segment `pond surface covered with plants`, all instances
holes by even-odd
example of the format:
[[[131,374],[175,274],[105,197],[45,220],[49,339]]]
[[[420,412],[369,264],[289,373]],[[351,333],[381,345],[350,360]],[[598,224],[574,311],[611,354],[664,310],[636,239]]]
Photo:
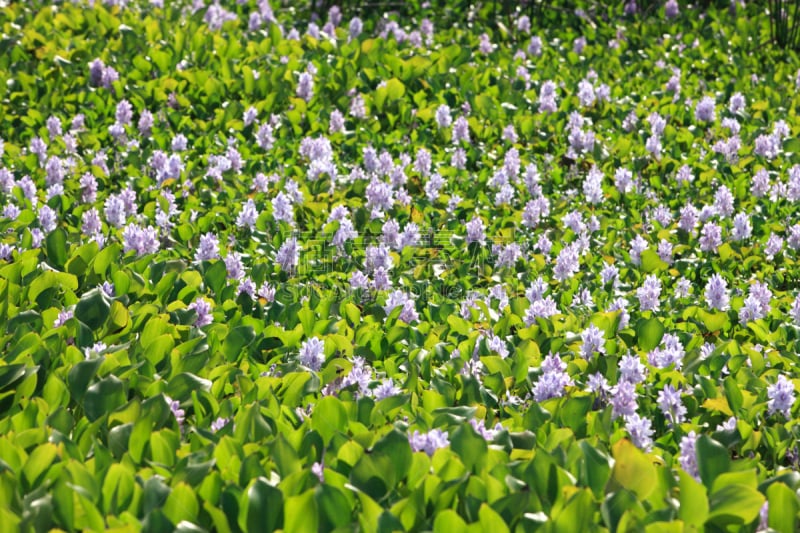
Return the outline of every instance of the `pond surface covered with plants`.
[[[800,504],[798,374],[800,311],[800,135],[797,57],[761,47],[771,28],[757,6],[703,11],[673,0],[641,9],[580,10],[493,17],[492,2],[466,11],[412,7],[410,14],[367,17],[337,6],[318,17],[263,1],[219,2],[4,2],[0,22],[0,524],[20,530],[284,531],[795,531]]]

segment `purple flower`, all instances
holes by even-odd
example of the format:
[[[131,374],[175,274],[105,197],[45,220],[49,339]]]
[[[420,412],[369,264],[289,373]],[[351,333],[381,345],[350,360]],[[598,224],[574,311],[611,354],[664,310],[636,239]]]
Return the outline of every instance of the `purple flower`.
[[[790,314],[796,326],[800,326],[800,295],[795,297],[790,310]]]
[[[705,288],[704,295],[707,304],[713,309],[724,311],[728,310],[729,306],[729,296],[727,290],[727,282],[718,274],[713,274]]]
[[[219,239],[213,232],[207,232],[200,237],[199,245],[195,255],[195,261],[202,261],[219,259],[220,255],[219,248]]]
[[[542,85],[540,89],[538,102],[539,104],[539,111],[542,112],[552,113],[556,111],[558,107],[556,90],[557,86],[553,81],[547,80]],[[538,37],[533,37],[532,39],[538,39]]]
[[[230,419],[228,418],[219,417],[213,421],[210,428],[213,433],[216,433],[222,429],[228,424],[230,423]]]
[[[470,424],[477,433],[487,441],[493,441],[497,433],[503,430],[502,425],[498,422],[492,429],[486,428],[484,420],[470,419],[469,422]]]
[[[452,140],[454,144],[464,141],[468,143],[470,142],[469,124],[466,118],[460,115],[453,124],[452,131]]]
[[[325,361],[324,344],[318,337],[312,337],[303,342],[299,353],[298,360],[300,364],[309,368],[314,371],[319,371]]]
[[[47,205],[43,205],[38,212],[38,217],[39,223],[44,233],[51,233],[57,226],[57,213]]]
[[[247,228],[251,230],[255,227],[255,224],[259,214],[258,210],[256,208],[255,203],[252,199],[248,199],[243,206],[237,217],[236,222],[237,227],[242,228]]]
[[[298,85],[296,91],[296,95],[307,102],[310,101],[314,93],[314,83],[312,75],[308,72],[302,72],[299,76]]]
[[[647,369],[640,359],[639,356],[627,354],[620,359],[619,366],[620,375],[619,379],[623,381],[627,381],[635,385],[644,381],[647,374]]]
[[[631,262],[635,265],[641,265],[641,253],[647,249],[649,245],[647,241],[638,234],[631,242],[630,247],[630,254]]]
[[[725,217],[732,215],[734,210],[734,199],[733,195],[728,187],[723,185],[716,190],[714,197],[714,207],[717,213]]]
[[[653,444],[652,437],[654,432],[651,420],[645,418],[641,418],[637,413],[625,417],[625,427],[629,434],[634,445],[645,451],[649,451]]]
[[[183,425],[185,421],[185,412],[180,406],[180,402],[176,400],[172,400],[169,396],[165,396],[165,399],[170,409],[178,424],[181,431],[183,431]]]
[[[448,433],[438,429],[434,429],[429,432],[422,434],[416,429],[413,434],[409,435],[409,441],[412,451],[416,452],[423,451],[431,457],[437,449],[443,448],[450,445]]]
[[[657,276],[651,274],[646,277],[644,283],[637,290],[637,296],[640,303],[640,307],[642,311],[658,311],[660,306],[659,299],[662,288],[661,283]]]
[[[677,0],[667,0],[664,6],[665,10],[665,15],[667,19],[671,19],[676,17],[679,13],[679,5]]]
[[[237,252],[230,252],[224,259],[224,263],[226,267],[228,279],[233,279],[237,280],[242,279],[245,275],[244,265],[241,258],[243,256]]]
[[[320,483],[324,483],[324,464],[321,462],[313,462],[311,469],[312,474],[316,476]]]
[[[768,400],[768,414],[771,415],[777,412],[781,413],[787,420],[791,418],[790,412],[795,400],[795,389],[794,384],[790,381],[781,373],[776,382],[767,388]]]
[[[678,224],[679,229],[680,229],[687,233],[692,232],[696,226],[699,218],[699,214],[696,208],[692,204],[687,204],[680,210],[680,218]]]
[[[635,385],[627,381],[621,381],[612,389],[610,402],[612,406],[612,418],[615,419],[621,416],[629,416],[635,414],[636,408],[637,407]]]
[[[544,401],[548,399],[563,396],[566,387],[575,384],[566,371],[567,365],[557,355],[549,354],[542,363],[541,368],[543,373],[534,385],[532,390],[535,401],[540,402]]]
[[[402,391],[393,382],[392,378],[388,378],[380,383],[373,391],[374,396],[376,400],[380,400],[401,394]]]
[[[602,202],[603,198],[602,182],[604,177],[602,171],[600,171],[596,165],[593,165],[585,178],[583,185],[583,191],[587,201],[590,204],[597,204]]]
[[[292,237],[284,242],[279,249],[276,255],[276,261],[281,267],[281,269],[287,272],[293,272],[298,265],[300,248],[296,238]]]
[[[102,224],[99,213],[94,207],[89,210],[84,212],[81,217],[82,223],[81,231],[84,235],[91,236],[101,232],[102,230]]]
[[[329,133],[332,134],[343,132],[345,131],[345,119],[343,114],[339,110],[335,109],[331,112],[329,124]]]
[[[658,405],[668,422],[670,426],[683,422],[687,411],[686,407],[682,403],[680,396],[680,391],[675,389],[673,386],[668,384],[659,393],[657,399]]]
[[[353,17],[350,21],[348,28],[349,40],[355,39],[361,34],[363,27],[363,23],[359,17]]]
[[[712,222],[706,222],[702,228],[699,241],[701,250],[708,252],[715,252],[722,243],[720,226]]]
[[[399,319],[408,324],[419,320],[418,312],[416,312],[414,300],[410,298],[407,294],[399,290],[395,290],[389,294],[383,309],[387,316],[397,307],[403,307],[398,317]]]
[[[697,103],[695,109],[695,120],[702,122],[713,122],[715,119],[715,102],[713,98],[706,96]]]
[[[435,117],[437,124],[440,128],[447,128],[451,126],[452,122],[451,111],[449,107],[445,104],[441,104],[437,109],[435,113]]]
[[[486,237],[485,232],[485,226],[483,220],[475,216],[470,221],[466,223],[466,228],[467,232],[466,241],[467,244],[474,242],[476,242],[482,245],[485,244]]]
[[[676,369],[681,370],[685,353],[685,349],[677,336],[666,332],[663,337],[659,347],[651,351],[648,355],[648,362],[653,366],[657,368],[666,368],[674,364]]]
[[[699,468],[697,460],[696,445],[698,435],[692,430],[686,435],[682,437],[679,446],[679,463],[685,472],[692,476],[695,480],[700,481]]]
[[[266,281],[258,289],[256,294],[259,298],[263,298],[265,300],[269,303],[273,302],[275,298],[276,289]]]
[[[125,205],[121,197],[117,195],[111,195],[106,200],[104,204],[104,213],[107,221],[110,225],[118,228],[124,226],[126,221],[126,214]]]
[[[580,334],[582,342],[580,353],[584,359],[589,359],[596,352],[601,354],[605,353],[604,343],[605,343],[603,332],[593,324],[589,324],[591,325]]]
[[[372,380],[372,368],[367,364],[364,358],[356,356],[353,360],[353,365],[350,371],[342,381],[341,388],[344,388],[353,385],[358,385],[358,393],[361,395],[368,395],[371,393],[369,386]]]
[[[197,316],[194,323],[194,327],[202,327],[212,323],[213,322],[213,318],[211,314],[211,307],[210,303],[201,297],[198,297],[195,301],[188,305],[186,309],[194,310]]]

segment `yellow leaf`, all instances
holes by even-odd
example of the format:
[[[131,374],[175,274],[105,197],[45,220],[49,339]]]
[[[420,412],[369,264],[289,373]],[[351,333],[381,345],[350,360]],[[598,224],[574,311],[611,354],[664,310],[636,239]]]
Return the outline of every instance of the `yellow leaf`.
[[[708,410],[712,410],[721,412],[728,416],[733,416],[733,413],[730,408],[727,399],[723,397],[717,397],[719,398],[707,399],[702,405],[702,407]]]

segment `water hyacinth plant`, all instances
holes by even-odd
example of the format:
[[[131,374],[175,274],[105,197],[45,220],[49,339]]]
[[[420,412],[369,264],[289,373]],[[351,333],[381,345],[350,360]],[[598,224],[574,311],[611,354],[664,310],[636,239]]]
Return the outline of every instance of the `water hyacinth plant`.
[[[800,346],[800,121],[800,63],[757,47],[773,34],[763,4],[734,2],[721,9],[679,1],[544,6],[542,2],[406,2],[395,12],[374,15],[347,2],[304,5],[254,0],[0,2],[0,372],[0,522],[4,530],[289,531],[795,531],[800,507],[798,369]]]

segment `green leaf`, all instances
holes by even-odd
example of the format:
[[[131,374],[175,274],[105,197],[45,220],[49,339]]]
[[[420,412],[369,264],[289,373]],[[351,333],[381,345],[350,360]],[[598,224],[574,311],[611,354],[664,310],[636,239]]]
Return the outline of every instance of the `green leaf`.
[[[73,315],[80,321],[94,331],[98,331],[104,324],[109,315],[110,309],[110,303],[106,295],[100,289],[93,289],[85,294],[77,304]]]
[[[765,500],[764,496],[755,489],[745,485],[732,484],[724,487],[710,496],[710,510],[708,523],[723,527],[730,525],[747,525],[757,519],[760,510]]]
[[[451,449],[458,454],[462,462],[467,469],[473,469],[473,467],[478,467],[483,463],[488,452],[488,446],[484,438],[477,434],[470,423],[466,423],[458,427],[452,434],[450,438],[451,445]]]
[[[462,318],[453,314],[447,315],[447,322],[450,326],[451,330],[463,336],[468,336],[473,329],[471,324]]]
[[[584,473],[586,478],[585,482],[592,490],[596,497],[601,497],[604,491],[604,488],[610,477],[611,471],[610,458],[589,444],[589,442],[584,440],[579,443],[584,456]]]
[[[286,531],[295,531],[314,532],[318,530],[318,525],[319,519],[317,506],[314,489],[311,489],[298,496],[293,496],[286,499],[284,514]]]
[[[212,263],[207,263],[204,272],[204,279],[207,286],[216,294],[220,294],[227,283],[227,270],[223,261],[219,260]]]
[[[282,527],[284,509],[282,492],[277,488],[269,484],[265,478],[260,477],[255,480],[247,491],[246,514],[246,531],[273,531]]]
[[[729,319],[728,314],[724,312],[710,313],[702,309],[698,309],[697,314],[707,331],[713,333],[723,329],[729,325]]]
[[[121,464],[112,464],[107,472],[104,480],[102,489],[103,501],[103,511],[107,514],[116,515],[128,509],[133,499],[135,482],[133,474],[126,467]]]
[[[661,259],[656,252],[648,248],[641,253],[641,266],[643,271],[647,273],[658,272],[666,270],[669,266],[669,265]]]
[[[708,516],[709,507],[706,488],[683,470],[678,470],[679,482],[679,495],[680,505],[678,517],[688,525],[701,530]]]
[[[127,327],[130,321],[130,315],[128,309],[120,301],[116,300],[112,302],[109,313],[109,318],[112,332],[117,332]]]
[[[392,100],[395,100],[403,97],[405,93],[405,85],[398,79],[394,77],[386,81],[386,85],[385,85],[387,97]]]
[[[83,402],[87,417],[90,421],[94,421],[125,404],[127,400],[124,383],[114,375],[110,375],[89,387],[87,391]]]
[[[657,475],[655,467],[649,458],[627,439],[622,439],[612,446],[612,454],[615,460],[610,481],[606,491],[613,490],[617,487],[628,489],[637,495],[639,499],[646,499],[653,491],[657,483]]]
[[[697,460],[700,476],[706,488],[710,489],[713,485],[714,480],[717,476],[730,470],[731,463],[728,450],[722,445],[716,441],[705,435],[701,435],[697,440],[696,446]]]
[[[467,527],[466,522],[459,516],[457,512],[451,509],[445,509],[445,510],[437,514],[433,526],[434,533],[450,533],[458,531],[465,531]]]
[[[159,365],[164,359],[168,357],[174,346],[174,340],[170,334],[164,334],[156,337],[149,342],[144,351],[144,358],[155,366]]]
[[[108,434],[108,447],[115,458],[120,459],[129,449],[129,444],[131,435],[133,431],[134,425],[133,423],[125,423],[113,427]]]
[[[227,360],[232,362],[236,360],[244,348],[252,343],[255,338],[255,333],[252,326],[238,326],[230,330],[223,344],[223,350]]]
[[[733,378],[729,376],[724,381],[724,387],[729,406],[734,415],[738,415],[743,405],[743,396],[738,384]]]
[[[74,399],[79,400],[83,398],[91,381],[94,377],[97,371],[104,361],[104,357],[99,357],[95,359],[84,360],[78,363],[70,370],[67,378],[68,386],[71,395]]]
[[[334,528],[344,527],[351,523],[352,519],[352,512],[351,507],[347,499],[341,491],[336,488],[326,484],[321,484],[315,490],[315,498],[322,517]]]
[[[298,317],[303,327],[303,330],[306,336],[312,336],[314,327],[315,319],[315,315],[314,311],[307,307],[303,307],[298,313]]]
[[[117,263],[119,261],[120,247],[118,243],[112,243],[100,250],[92,262],[93,269],[96,274],[103,276],[105,275],[110,265]]]
[[[397,480],[403,479],[408,473],[412,463],[413,454],[409,445],[407,436],[397,429],[394,429],[385,435],[373,446],[372,451],[373,456],[384,456],[391,459],[394,469],[394,475]]]
[[[165,392],[172,398],[176,400],[183,401],[190,399],[192,391],[204,391],[208,392],[211,390],[212,382],[190,373],[184,372],[174,377],[170,380]]]
[[[164,514],[174,525],[184,520],[191,522],[196,521],[199,510],[199,506],[194,491],[188,484],[182,483],[178,483],[172,490],[164,503],[163,510]]]
[[[39,295],[52,288],[59,290],[67,289],[75,292],[79,286],[78,279],[74,275],[66,273],[51,271],[45,271],[35,278],[30,284],[28,291],[28,297],[31,301],[43,306],[45,302],[38,302]]]
[[[40,484],[50,467],[58,456],[58,449],[56,445],[50,442],[46,442],[37,447],[29,456],[22,470],[22,474],[25,481],[30,489],[35,488]]]
[[[318,431],[324,442],[327,445],[336,433],[345,431],[347,427],[348,421],[347,411],[341,401],[336,396],[324,396],[317,404],[314,408],[311,418],[311,428]]]
[[[482,531],[497,533],[509,533],[510,531],[507,525],[501,516],[488,505],[484,503],[480,506],[478,514],[480,526]]]
[[[797,513],[800,507],[797,496],[787,485],[781,482],[777,482],[770,485],[767,491],[767,498],[769,503],[768,516],[768,526],[778,532],[787,531],[798,531]]]
[[[57,228],[46,236],[45,243],[45,248],[50,264],[59,269],[63,269],[68,257],[67,248],[67,233],[61,228]]]
[[[9,387],[26,376],[26,365],[22,364],[11,364],[13,365],[0,366],[0,391],[1,391]]]
[[[587,489],[583,489],[572,495],[567,503],[557,516],[554,529],[557,531],[587,531],[591,528],[593,511],[593,497],[591,492]]]
[[[665,328],[659,319],[655,317],[650,317],[652,318],[639,320],[636,327],[637,339],[637,343],[641,350],[648,352],[656,348],[659,344],[664,334]]]
[[[361,312],[359,308],[354,304],[349,302],[345,304],[344,309],[346,315],[352,326],[355,327],[359,325],[361,321]]]

